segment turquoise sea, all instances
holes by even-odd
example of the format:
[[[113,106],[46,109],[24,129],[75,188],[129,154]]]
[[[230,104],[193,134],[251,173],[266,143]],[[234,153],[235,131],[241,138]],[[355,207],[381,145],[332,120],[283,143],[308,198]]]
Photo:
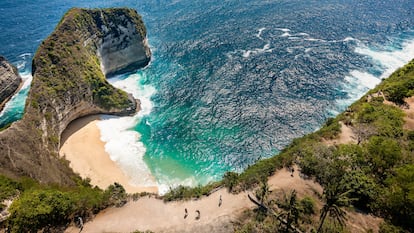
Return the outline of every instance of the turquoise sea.
[[[0,0],[0,52],[17,66],[26,82],[25,88],[12,100],[0,115],[0,126],[21,118],[31,78],[31,60],[38,46],[53,30],[66,10],[72,7],[133,7],[142,15],[148,30],[148,38],[153,54],[150,65],[136,73],[123,75],[110,80],[115,85],[131,92],[142,101],[143,110],[133,117],[118,118],[108,116],[99,124],[106,147],[111,156],[133,179],[134,183],[152,185],[150,176],[154,176],[162,192],[179,184],[196,185],[219,179],[227,171],[241,171],[259,159],[275,155],[294,138],[316,130],[329,117],[336,115],[397,68],[414,58],[414,1],[406,0],[384,1],[368,0],[364,1],[354,0],[256,0],[241,1],[235,0],[123,0],[110,1],[72,0],[55,1],[37,0]]]

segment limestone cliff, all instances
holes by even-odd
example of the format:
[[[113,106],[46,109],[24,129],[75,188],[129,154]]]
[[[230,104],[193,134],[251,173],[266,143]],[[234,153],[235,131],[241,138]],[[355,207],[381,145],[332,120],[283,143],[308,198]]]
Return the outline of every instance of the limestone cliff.
[[[114,13],[105,15],[101,14],[98,20],[102,20],[102,25],[99,25],[101,29],[102,34],[98,44],[98,54],[100,58],[102,71],[106,76],[110,76],[122,73],[130,72],[136,70],[136,67],[141,67],[149,64],[151,53],[146,38],[146,33],[145,28],[139,25],[143,25],[141,18],[131,18],[124,14],[117,14],[117,12],[112,12]]]
[[[15,123],[8,129],[0,132],[0,173],[15,177],[24,175],[32,177],[42,182],[65,184],[71,184],[73,173],[67,165],[66,161],[59,159],[58,152],[61,134],[68,124],[75,119],[89,114],[105,113],[121,115],[131,114],[137,111],[137,102],[129,95],[123,91],[115,88],[107,82],[105,75],[115,74],[119,72],[131,71],[147,64],[149,60],[150,52],[145,40],[145,28],[141,19],[135,10],[123,9],[88,10],[75,8],[68,11],[53,32],[40,46],[34,57],[32,69],[33,79],[31,88],[26,103],[23,119]]]
[[[5,59],[4,57],[0,56],[0,110],[2,109],[5,103],[18,89],[20,84],[22,80],[18,73],[16,68]]]

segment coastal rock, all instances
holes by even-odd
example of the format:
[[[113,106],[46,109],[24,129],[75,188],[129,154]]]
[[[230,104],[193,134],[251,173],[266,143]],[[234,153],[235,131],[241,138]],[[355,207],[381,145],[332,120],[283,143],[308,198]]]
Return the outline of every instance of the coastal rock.
[[[22,80],[17,71],[16,67],[15,67],[11,64],[2,56],[0,56],[0,110],[2,109],[4,105],[13,95],[18,89],[22,81]]]
[[[102,71],[108,77],[118,74],[130,72],[147,65],[149,63],[151,55],[150,49],[146,37],[146,32],[145,28],[139,25],[143,25],[141,18],[132,18],[127,15],[111,14],[98,14],[96,20],[102,22],[102,23],[99,27],[101,33],[98,42],[98,54],[100,58]]]
[[[42,42],[33,59],[32,70],[33,79],[25,107],[25,113],[22,119],[0,133],[0,173],[13,177],[28,176],[36,179],[41,182],[69,185],[73,184],[75,175],[65,160],[60,159],[58,153],[61,135],[63,131],[71,121],[83,116],[102,113],[106,114],[129,115],[139,110],[139,103],[129,94],[110,85],[105,77],[121,72],[130,71],[146,65],[149,60],[150,53],[145,41],[145,27],[140,17],[135,10],[120,8],[91,10],[74,8],[67,12],[54,31],[46,40]],[[128,55],[117,61],[123,54]]]

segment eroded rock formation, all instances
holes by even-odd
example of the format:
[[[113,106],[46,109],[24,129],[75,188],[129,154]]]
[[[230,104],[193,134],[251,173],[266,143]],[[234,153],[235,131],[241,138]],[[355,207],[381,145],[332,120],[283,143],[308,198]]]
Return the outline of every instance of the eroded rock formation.
[[[151,53],[146,38],[146,32],[144,27],[142,27],[142,21],[128,17],[128,15],[113,14],[109,15],[101,14],[99,20],[102,20],[103,25],[100,25],[102,34],[98,44],[98,54],[100,58],[102,71],[107,76],[111,76],[122,73],[130,72],[136,70],[136,67],[141,67],[149,64]]]
[[[2,56],[0,56],[0,110],[2,109],[4,105],[7,101],[18,89],[22,81],[22,80],[18,73],[16,68],[11,64]]]
[[[13,177],[22,176],[29,176],[43,182],[69,185],[73,183],[73,173],[65,160],[59,158],[58,153],[61,134],[68,124],[76,118],[92,114],[103,113],[122,115],[132,114],[138,110],[139,106],[132,96],[121,90],[115,88],[107,82],[105,76],[136,69],[148,64],[150,57],[149,47],[146,43],[146,31],[140,16],[133,9],[121,9],[89,10],[73,8],[67,12],[52,34],[41,44],[34,57],[32,70],[33,78],[32,85],[26,103],[23,119],[15,123],[9,128],[0,133],[0,173]]]

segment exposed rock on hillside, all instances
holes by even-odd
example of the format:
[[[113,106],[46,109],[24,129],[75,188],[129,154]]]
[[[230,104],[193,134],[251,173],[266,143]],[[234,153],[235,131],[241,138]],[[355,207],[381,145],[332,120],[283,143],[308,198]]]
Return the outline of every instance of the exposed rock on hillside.
[[[5,103],[18,89],[20,84],[22,80],[18,73],[16,68],[5,59],[4,57],[0,56],[0,110],[2,109]]]
[[[32,86],[27,99],[23,119],[15,123],[8,129],[0,132],[0,173],[15,177],[24,175],[32,177],[42,182],[50,182],[62,184],[72,184],[73,173],[64,161],[59,159],[58,152],[61,134],[68,124],[75,119],[87,115],[101,113],[124,115],[135,113],[139,107],[133,97],[121,90],[115,88],[106,81],[105,76],[136,69],[146,65],[149,61],[150,54],[149,49],[145,41],[146,35],[145,27],[140,17],[135,10],[129,9],[88,10],[75,8],[68,11],[58,25],[55,30],[40,46],[34,57],[32,71],[33,77]]]

